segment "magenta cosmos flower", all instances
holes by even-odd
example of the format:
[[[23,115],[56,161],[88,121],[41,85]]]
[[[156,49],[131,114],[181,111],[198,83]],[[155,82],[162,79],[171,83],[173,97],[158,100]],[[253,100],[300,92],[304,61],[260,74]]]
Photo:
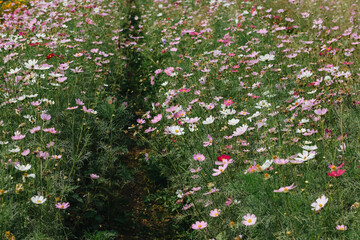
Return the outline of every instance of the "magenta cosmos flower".
[[[243,217],[245,219],[242,222],[243,224],[247,226],[254,225],[256,223],[257,219],[255,215],[253,214],[248,213],[248,214]]]
[[[202,229],[206,227],[207,227],[207,222],[203,221],[200,222],[198,221],[197,220],[195,224],[192,224],[192,229],[196,230],[198,229]]]
[[[203,154],[197,153],[199,154],[194,154],[193,157],[194,160],[200,161],[204,161],[205,160],[205,156]]]

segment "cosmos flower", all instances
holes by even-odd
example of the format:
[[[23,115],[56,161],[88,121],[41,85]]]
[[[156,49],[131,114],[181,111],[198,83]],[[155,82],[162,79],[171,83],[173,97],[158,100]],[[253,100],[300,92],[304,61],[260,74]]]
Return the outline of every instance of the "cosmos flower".
[[[294,186],[294,182],[292,185],[284,187],[279,188],[281,189],[275,190],[272,192],[282,192],[287,193],[288,191],[293,189],[297,187],[298,186]]]
[[[326,173],[330,176],[333,177],[338,177],[344,174],[345,170],[346,169],[338,169],[335,171],[331,171],[330,173]]]
[[[254,225],[256,223],[257,219],[255,215],[253,214],[248,213],[248,214],[243,217],[244,221],[243,219],[242,223],[247,226]]]
[[[98,179],[99,177],[99,175],[95,174],[90,174],[90,177],[93,179]]]
[[[194,224],[192,224],[192,229],[196,230],[206,228],[207,226],[207,222],[203,221],[199,222],[201,221],[196,221],[196,223]]]
[[[347,226],[343,225],[337,225],[336,228],[338,230],[343,231],[347,230]]]
[[[38,205],[39,204],[43,204],[47,199],[45,197],[41,196],[33,196],[31,199],[32,202]]]
[[[314,151],[309,152],[305,150],[304,149],[303,153],[299,153],[298,155],[299,156],[294,159],[300,161],[304,162],[310,160],[314,158],[316,154]]]
[[[221,211],[220,209],[213,209],[215,210],[211,210],[209,215],[212,217],[218,217]]]
[[[68,201],[67,203],[63,202],[64,203],[57,203],[55,206],[56,208],[61,209],[67,209],[70,205],[70,204]]]
[[[224,172],[228,165],[229,164],[225,164],[221,166],[220,165],[218,169],[213,169],[214,173],[213,172],[212,176],[217,176]]]
[[[29,164],[25,165],[15,164],[15,168],[20,171],[28,171],[31,167],[31,165]]]
[[[199,154],[194,154],[193,157],[194,160],[200,161],[204,161],[205,160],[205,156],[203,154],[197,153]]]
[[[321,196],[321,197],[316,200],[317,201],[311,204],[312,210],[316,211],[317,212],[323,208],[328,201],[328,198],[324,195]]]
[[[184,128],[182,128],[179,126],[170,126],[168,129],[171,134],[178,135],[182,135],[186,132],[184,132]]]

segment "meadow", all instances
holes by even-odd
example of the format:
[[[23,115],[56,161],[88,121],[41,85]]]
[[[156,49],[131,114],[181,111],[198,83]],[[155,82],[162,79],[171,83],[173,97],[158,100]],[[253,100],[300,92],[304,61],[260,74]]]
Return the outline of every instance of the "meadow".
[[[0,161],[0,234],[5,239],[311,239],[359,239],[360,174],[359,149],[360,131],[359,105],[360,67],[359,63],[360,19],[358,1],[303,0],[203,1],[133,0],[62,0],[2,2],[0,25],[0,70],[1,74],[0,89]]]

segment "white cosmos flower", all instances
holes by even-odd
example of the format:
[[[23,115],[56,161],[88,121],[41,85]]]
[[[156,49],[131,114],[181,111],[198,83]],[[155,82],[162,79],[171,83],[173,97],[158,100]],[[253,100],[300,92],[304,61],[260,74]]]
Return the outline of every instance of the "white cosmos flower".
[[[263,171],[267,169],[272,165],[273,161],[274,160],[266,160],[264,164],[261,166],[259,168],[260,171]]]
[[[318,211],[325,206],[325,205],[328,201],[328,198],[324,195],[321,196],[321,197],[316,200],[317,201],[311,204],[312,208],[312,210],[317,211]]]
[[[312,146],[305,145],[301,147],[303,148],[303,149],[308,151],[312,151],[318,149],[316,145]]]
[[[20,148],[17,146],[16,145],[14,149],[10,149],[9,152],[14,153],[16,153],[20,151]]]
[[[239,128],[235,128],[237,129],[233,132],[232,136],[234,137],[235,136],[243,135],[241,134],[245,133],[248,128],[248,125],[244,124],[240,127]]]
[[[309,122],[309,119],[304,119],[306,118],[302,119],[298,122],[301,123],[305,123]]]
[[[306,131],[306,129],[304,128],[300,129],[298,129],[297,128],[296,133],[305,133]]]
[[[33,68],[36,64],[37,66],[38,60],[29,60],[28,62],[24,63],[25,67],[29,69]]]
[[[33,196],[31,199],[32,202],[36,204],[42,204],[48,199],[44,198],[44,196]]]
[[[19,72],[21,69],[22,68],[17,68],[15,69],[10,69],[10,71],[6,72],[10,75],[15,74]]]
[[[31,165],[30,164],[24,165],[17,164],[16,163],[15,168],[21,171],[26,171],[30,169],[31,167]]]
[[[215,119],[213,116],[209,116],[209,117],[205,119],[202,123],[205,125],[213,123]]]
[[[305,149],[302,154],[300,153],[298,153],[298,157],[297,157],[294,159],[300,161],[304,162],[312,159],[315,157],[316,153],[312,151],[310,152],[306,151]]]
[[[175,135],[183,135],[184,133],[184,128],[182,128],[179,126],[172,126],[168,128],[169,132]]]
[[[240,120],[238,119],[232,118],[234,119],[230,119],[228,122],[228,124],[233,126],[234,125],[238,124]]]

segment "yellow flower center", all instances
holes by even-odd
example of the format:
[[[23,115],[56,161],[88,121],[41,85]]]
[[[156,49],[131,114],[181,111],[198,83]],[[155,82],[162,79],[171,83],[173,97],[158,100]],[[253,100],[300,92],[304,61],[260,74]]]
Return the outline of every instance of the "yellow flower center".
[[[180,132],[178,131],[180,130],[175,130],[176,133]]]
[[[37,203],[40,203],[42,201],[38,200],[37,199]]]
[[[250,219],[247,220],[249,224],[250,223],[253,221]]]
[[[323,205],[321,204],[319,204],[319,207],[323,207]]]
[[[198,227],[199,228],[201,228],[203,226],[199,224]]]
[[[340,227],[340,230],[344,230],[344,228],[342,227]]]
[[[284,192],[288,192],[288,188],[284,188]]]

